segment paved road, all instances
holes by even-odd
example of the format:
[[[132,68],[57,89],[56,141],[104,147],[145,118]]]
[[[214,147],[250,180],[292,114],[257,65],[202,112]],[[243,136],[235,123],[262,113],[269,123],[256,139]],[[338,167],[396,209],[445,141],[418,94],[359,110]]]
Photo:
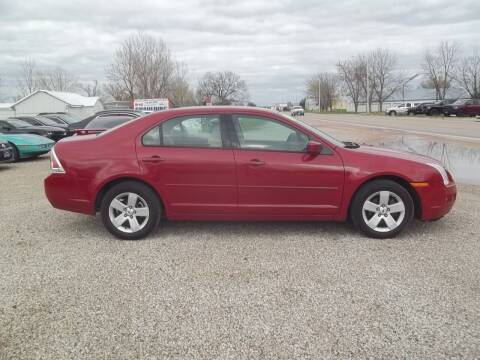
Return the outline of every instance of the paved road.
[[[393,117],[381,115],[347,114],[317,114],[307,113],[304,120],[313,125],[338,125],[362,128],[372,128],[406,132],[419,135],[435,136],[439,136],[454,140],[480,141],[480,120],[473,118],[465,118],[421,117],[415,117],[399,116]]]

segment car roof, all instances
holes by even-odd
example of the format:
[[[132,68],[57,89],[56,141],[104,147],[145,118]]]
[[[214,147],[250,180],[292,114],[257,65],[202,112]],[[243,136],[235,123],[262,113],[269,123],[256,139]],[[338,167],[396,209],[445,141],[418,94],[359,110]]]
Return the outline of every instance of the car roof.
[[[273,110],[258,107],[242,106],[228,106],[223,105],[219,106],[202,106],[182,107],[164,110],[154,113],[148,115],[150,116],[154,114],[186,114],[184,115],[193,114],[215,114],[222,113],[226,114],[243,113],[271,115],[271,114],[278,115],[278,111],[271,111]]]

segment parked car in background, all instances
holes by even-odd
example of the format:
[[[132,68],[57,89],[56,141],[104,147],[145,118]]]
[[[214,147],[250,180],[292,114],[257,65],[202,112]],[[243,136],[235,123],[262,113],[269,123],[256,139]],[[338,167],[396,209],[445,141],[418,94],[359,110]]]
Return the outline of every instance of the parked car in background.
[[[0,120],[0,132],[6,133],[19,134],[34,134],[47,137],[55,141],[57,141],[67,136],[67,130],[58,127],[44,126],[34,126],[23,120],[11,118],[4,120]]]
[[[432,104],[433,103],[422,103],[408,109],[407,111],[407,115],[417,115],[426,114],[426,110],[428,106]]]
[[[304,116],[304,111],[303,107],[299,106],[293,106],[291,110],[291,115],[294,116],[301,115],[299,116]]]
[[[123,110],[106,110],[98,112],[78,122],[69,125],[69,129],[76,129],[93,128],[92,126],[88,126],[89,123],[93,121],[99,126],[102,122],[103,118],[108,119],[102,123],[105,125],[102,129],[107,129],[113,127],[115,122],[112,118],[116,117],[124,119],[127,118],[133,119],[145,115],[142,111],[125,109]],[[108,125],[110,127],[104,127]]]
[[[426,115],[431,116],[435,116],[442,115],[444,112],[444,107],[454,102],[456,100],[452,99],[443,99],[445,100],[438,101],[431,104],[426,105],[424,110]]]
[[[55,143],[54,141],[42,136],[30,134],[23,134],[1,133],[0,131],[0,140],[6,141],[10,144],[12,148],[13,156],[12,161],[16,161],[20,159],[27,158],[34,158],[49,152],[52,148]]]
[[[39,115],[35,115],[37,116],[20,116],[10,117],[12,118],[22,120],[34,126],[51,126],[66,129],[68,128],[68,125],[64,123],[60,123],[46,117]]]
[[[420,102],[406,102],[404,103],[398,104],[388,108],[385,110],[385,114],[388,115],[393,116],[400,115],[404,115],[408,114],[408,110],[420,104]]]
[[[39,113],[38,115],[44,116],[53,120],[60,123],[68,125],[75,123],[80,121],[81,119],[75,115],[69,113],[61,112],[56,112],[54,113]]]
[[[13,147],[12,147],[10,143],[4,140],[0,139],[0,163],[13,161],[14,157]]]
[[[480,99],[459,99],[451,104],[443,107],[444,115],[447,116],[453,115],[460,116],[475,116],[480,115]]]
[[[57,143],[51,153],[51,173],[45,180],[45,192],[51,204],[56,208],[93,215],[99,211],[106,228],[115,236],[125,239],[138,239],[146,236],[156,228],[161,218],[173,220],[211,220],[244,221],[248,220],[279,221],[351,220],[356,228],[369,236],[379,238],[393,237],[402,231],[414,217],[424,220],[436,220],[448,213],[455,202],[456,186],[450,173],[436,160],[411,153],[338,141],[320,130],[293,118],[259,108],[232,107],[201,107],[181,108],[154,113],[97,135],[74,136]]]

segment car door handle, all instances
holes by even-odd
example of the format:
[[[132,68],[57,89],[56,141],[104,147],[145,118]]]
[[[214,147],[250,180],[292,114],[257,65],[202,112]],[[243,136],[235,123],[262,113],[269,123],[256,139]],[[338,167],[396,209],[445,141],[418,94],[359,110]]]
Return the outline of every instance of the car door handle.
[[[145,162],[150,162],[155,163],[165,161],[166,159],[157,155],[153,155],[153,156],[146,158],[141,159]]]
[[[260,166],[265,165],[265,161],[258,159],[252,159],[249,161],[249,165],[254,166]]]

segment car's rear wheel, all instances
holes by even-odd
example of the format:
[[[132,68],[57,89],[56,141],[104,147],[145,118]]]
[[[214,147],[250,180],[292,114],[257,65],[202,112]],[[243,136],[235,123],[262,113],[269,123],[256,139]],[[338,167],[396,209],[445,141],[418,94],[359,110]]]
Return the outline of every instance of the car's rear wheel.
[[[436,109],[432,109],[431,111],[430,109],[429,115],[433,116],[437,116],[440,115],[440,111]]]
[[[389,112],[389,115],[392,116],[396,116],[397,112],[396,114],[396,111],[393,111],[393,110]]]
[[[366,235],[376,238],[390,238],[395,236],[401,232],[412,220],[414,213],[414,206],[412,198],[409,192],[402,186],[394,181],[386,180],[377,180],[368,183],[360,189],[353,199],[351,210],[351,218],[355,227]]]
[[[161,206],[157,194],[146,185],[132,181],[127,181],[117,184],[108,190],[102,200],[101,207],[101,214],[103,222],[108,231],[120,239],[135,240],[146,237],[149,233],[157,227],[161,214]]]

